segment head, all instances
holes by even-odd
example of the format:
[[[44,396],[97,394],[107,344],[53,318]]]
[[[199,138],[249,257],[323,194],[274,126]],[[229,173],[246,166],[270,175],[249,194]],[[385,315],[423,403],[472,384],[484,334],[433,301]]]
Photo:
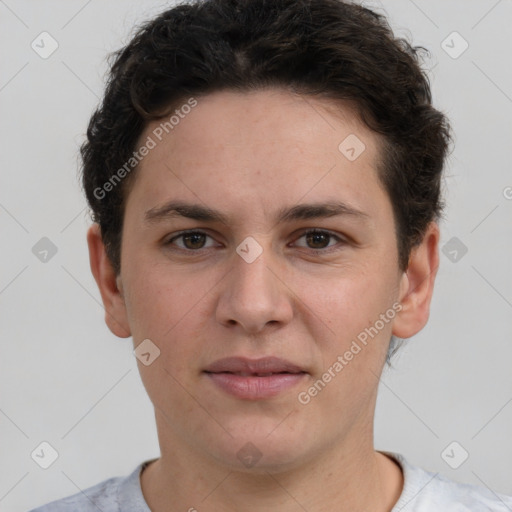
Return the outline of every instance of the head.
[[[210,0],[179,5],[143,25],[128,45],[114,55],[103,103],[92,117],[82,151],[83,183],[95,223],[88,235],[92,267],[105,304],[107,325],[119,337],[133,336],[135,347],[148,338],[161,353],[149,366],[139,364],[143,381],[160,417],[159,435],[165,430],[219,461],[236,464],[231,446],[251,442],[267,454],[267,463],[291,464],[292,457],[311,457],[332,441],[370,431],[378,381],[393,337],[408,338],[426,324],[438,261],[438,219],[441,212],[440,181],[450,139],[447,118],[432,106],[429,81],[419,65],[420,49],[394,36],[384,17],[360,6],[336,0]],[[215,361],[228,356],[287,358],[304,371],[300,384],[265,401],[233,398],[212,384],[205,370]],[[288,410],[294,422],[273,430]],[[190,399],[190,394],[209,405],[208,414]],[[325,413],[341,408],[346,411],[343,420]]]

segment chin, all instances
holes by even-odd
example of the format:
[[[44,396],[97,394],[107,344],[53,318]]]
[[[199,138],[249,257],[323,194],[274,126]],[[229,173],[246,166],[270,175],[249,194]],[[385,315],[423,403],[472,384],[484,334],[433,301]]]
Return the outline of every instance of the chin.
[[[274,420],[265,419],[264,421],[257,421],[253,420],[248,424],[233,425],[227,429],[234,437],[226,436],[216,442],[212,440],[208,444],[208,449],[213,457],[220,463],[233,471],[255,474],[277,473],[293,469],[303,460],[308,459],[308,454],[314,451],[314,437],[307,434],[313,434],[301,430],[296,423],[292,425]],[[212,454],[212,446],[216,448]]]

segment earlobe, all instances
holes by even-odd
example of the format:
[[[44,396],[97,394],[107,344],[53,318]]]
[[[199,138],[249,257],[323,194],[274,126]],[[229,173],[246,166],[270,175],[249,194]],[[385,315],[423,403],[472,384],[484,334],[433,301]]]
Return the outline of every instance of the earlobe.
[[[400,338],[409,338],[418,332],[424,327],[428,320],[435,279],[439,263],[439,226],[433,221],[428,227],[421,243],[412,249],[407,270],[402,276],[400,286],[400,302],[403,308],[394,320],[392,334]]]
[[[89,229],[87,233],[87,240],[89,251],[89,258],[91,270],[99,289],[104,307],[105,311],[105,321],[112,333],[119,337],[124,338],[131,336],[128,320],[125,302],[123,297],[120,276],[117,276],[112,265],[106,253],[99,225],[95,223]]]

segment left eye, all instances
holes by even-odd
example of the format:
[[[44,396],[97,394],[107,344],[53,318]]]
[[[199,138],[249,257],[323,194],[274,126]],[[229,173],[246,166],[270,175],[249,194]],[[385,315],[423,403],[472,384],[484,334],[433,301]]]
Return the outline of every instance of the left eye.
[[[180,249],[191,251],[196,251],[213,246],[206,246],[206,239],[209,238],[213,240],[211,236],[201,231],[192,231],[188,232],[183,232],[168,240],[165,245],[173,245],[177,239],[182,241],[182,245],[176,244]],[[310,230],[303,233],[297,240],[305,239],[307,245],[298,246],[317,251],[335,245],[330,243],[334,241],[343,242],[341,238],[327,231],[317,230]]]
[[[339,237],[331,233],[326,231],[316,230],[311,230],[304,233],[299,239],[305,238],[307,244],[312,244],[313,246],[310,245],[309,248],[316,250],[323,249],[329,246],[329,242],[335,239],[339,242],[343,241]]]

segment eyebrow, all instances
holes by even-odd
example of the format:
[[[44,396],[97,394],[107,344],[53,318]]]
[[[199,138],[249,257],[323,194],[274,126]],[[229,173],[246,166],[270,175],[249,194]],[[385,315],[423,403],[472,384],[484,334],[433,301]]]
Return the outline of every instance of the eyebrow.
[[[290,208],[284,207],[277,212],[276,219],[276,223],[281,223],[290,222],[296,220],[304,220],[324,218],[345,215],[361,219],[368,218],[368,214],[354,208],[342,202],[324,202],[320,203],[300,204]],[[146,211],[144,218],[147,223],[153,223],[174,218],[182,217],[207,222],[217,222],[228,224],[229,218],[224,214],[219,211],[203,205],[188,203],[181,201],[170,201],[162,206],[152,208]]]

